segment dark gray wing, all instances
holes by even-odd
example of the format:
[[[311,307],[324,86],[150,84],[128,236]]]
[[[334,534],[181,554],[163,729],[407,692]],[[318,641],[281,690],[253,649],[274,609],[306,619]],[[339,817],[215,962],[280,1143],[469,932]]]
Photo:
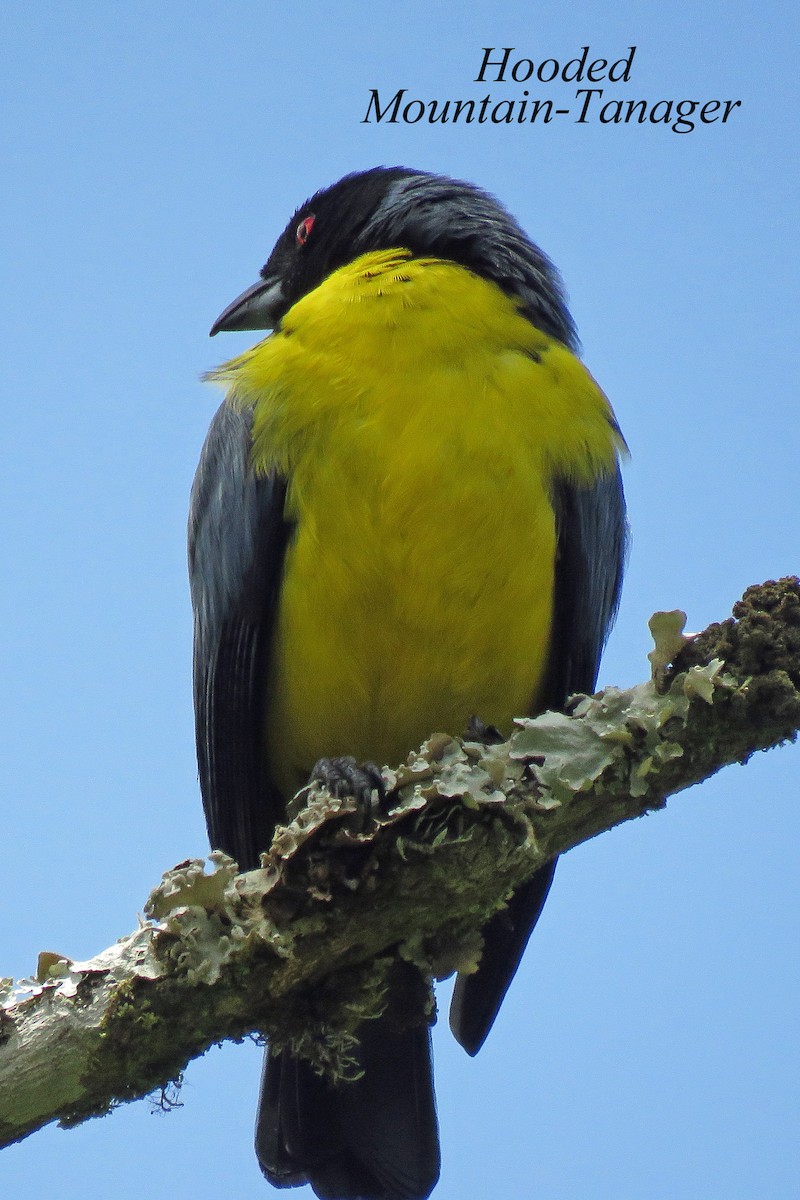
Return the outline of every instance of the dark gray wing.
[[[232,855],[243,870],[257,866],[259,853],[268,848],[276,821],[284,815],[284,802],[270,780],[265,750],[265,731],[269,651],[286,548],[292,527],[284,520],[285,481],[276,475],[256,479],[250,465],[252,414],[223,404],[213,419],[201,456],[192,489],[189,524],[189,568],[194,620],[194,694],[197,752],[202,795],[211,846]]]
[[[626,510],[619,466],[588,489],[561,482],[556,488],[554,499],[558,534],[553,628],[545,707],[561,708],[570,694],[594,692],[602,652],[618,609],[627,544]]]
[[[587,489],[563,482],[558,484],[553,496],[557,525],[557,550],[553,627],[546,685],[538,708],[561,708],[572,693],[594,691],[603,647],[616,613],[619,600],[627,539],[625,504],[619,468]],[[483,928],[484,948],[478,972],[457,978],[450,1011],[450,1025],[457,1039],[470,1055],[478,1052],[492,1026],[549,892],[557,862],[553,859],[513,894],[507,906]]]

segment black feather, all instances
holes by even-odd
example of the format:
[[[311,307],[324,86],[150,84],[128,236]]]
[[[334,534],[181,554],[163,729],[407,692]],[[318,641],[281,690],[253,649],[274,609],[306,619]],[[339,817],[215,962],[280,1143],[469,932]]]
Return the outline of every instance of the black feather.
[[[298,1182],[297,1163],[321,1200],[422,1200],[430,1193],[439,1175],[439,1154],[427,1011],[430,997],[418,970],[399,960],[390,973],[386,1008],[381,1017],[362,1023],[356,1055],[355,1080],[337,1086],[320,1077],[306,1062],[287,1051],[266,1056],[255,1148],[264,1173],[275,1186],[290,1186]]]

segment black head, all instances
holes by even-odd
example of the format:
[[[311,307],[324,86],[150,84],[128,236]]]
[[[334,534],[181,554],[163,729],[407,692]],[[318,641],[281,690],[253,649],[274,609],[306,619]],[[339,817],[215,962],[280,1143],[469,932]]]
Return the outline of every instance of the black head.
[[[453,261],[492,281],[519,302],[521,310],[538,328],[574,348],[577,340],[558,273],[543,252],[529,240],[521,228],[497,200],[471,184],[402,167],[378,168],[347,176],[311,197],[291,218],[261,272],[261,280],[235,300],[219,317],[211,331],[272,328],[299,298],[320,284],[330,273],[365,252],[403,247],[416,256],[431,256]]]

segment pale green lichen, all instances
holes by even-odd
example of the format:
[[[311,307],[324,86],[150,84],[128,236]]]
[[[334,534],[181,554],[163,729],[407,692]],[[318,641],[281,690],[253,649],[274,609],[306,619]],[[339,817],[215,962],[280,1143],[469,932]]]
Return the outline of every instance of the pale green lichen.
[[[654,647],[647,656],[651,664],[651,676],[657,687],[662,686],[667,669],[674,661],[679,652],[692,639],[683,632],[686,624],[687,616],[685,612],[679,609],[653,613],[647,625],[654,640]]]
[[[463,742],[445,734],[437,734],[425,742],[419,751],[410,755],[406,763],[395,771],[389,773],[392,785],[399,797],[403,811],[424,807],[426,803],[437,797],[461,799],[467,807],[477,808],[482,805],[502,803],[506,798],[500,786],[507,777],[509,761],[502,747],[488,746],[478,742]]]
[[[569,801],[576,792],[590,791],[605,772],[615,767],[628,772],[631,795],[642,796],[647,792],[651,773],[671,759],[682,756],[682,747],[668,735],[667,727],[674,719],[686,724],[691,699],[697,697],[711,704],[715,689],[731,687],[731,682],[722,672],[722,663],[717,659],[704,666],[696,666],[674,678],[667,692],[660,692],[654,679],[626,691],[610,687],[596,697],[581,697],[569,715],[551,712],[518,722],[520,729],[510,738],[509,757],[528,762],[542,790],[537,804],[548,809]],[[636,745],[636,758],[628,770],[629,749]]]
[[[209,857],[215,868],[207,874],[205,859],[191,859],[165,872],[159,884],[150,894],[145,905],[145,914],[156,922],[179,910],[191,906],[226,915],[231,915],[236,896],[234,884],[238,868],[234,860],[219,851],[213,851]]]

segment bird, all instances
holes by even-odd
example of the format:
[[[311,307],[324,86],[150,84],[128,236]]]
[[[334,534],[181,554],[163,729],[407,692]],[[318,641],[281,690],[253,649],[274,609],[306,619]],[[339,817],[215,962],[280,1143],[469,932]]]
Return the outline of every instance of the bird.
[[[210,331],[269,331],[264,339],[208,374],[227,391],[201,452],[190,501],[189,556],[194,625],[194,693],[199,777],[210,842],[247,870],[257,866],[291,797],[312,775],[336,790],[368,795],[380,783],[374,763],[399,763],[436,729],[456,733],[468,727],[509,735],[514,717],[564,707],[570,694],[594,691],[602,650],[618,607],[628,528],[619,462],[627,448],[609,402],[580,359],[577,334],[557,268],[498,200],[474,184],[413,168],[379,166],[350,174],[313,194],[288,220],[257,281],[223,310]],[[428,985],[413,965],[398,960],[389,977],[386,1013],[359,1026],[356,1078],[331,1082],[290,1049],[266,1050],[255,1148],[262,1173],[278,1188],[310,1183],[320,1200],[425,1200],[439,1179],[440,1156],[430,1043]],[[539,869],[485,925],[478,969],[458,976],[451,1005],[450,1026],[467,1053],[476,1054],[490,1030],[551,886],[555,861]]]

